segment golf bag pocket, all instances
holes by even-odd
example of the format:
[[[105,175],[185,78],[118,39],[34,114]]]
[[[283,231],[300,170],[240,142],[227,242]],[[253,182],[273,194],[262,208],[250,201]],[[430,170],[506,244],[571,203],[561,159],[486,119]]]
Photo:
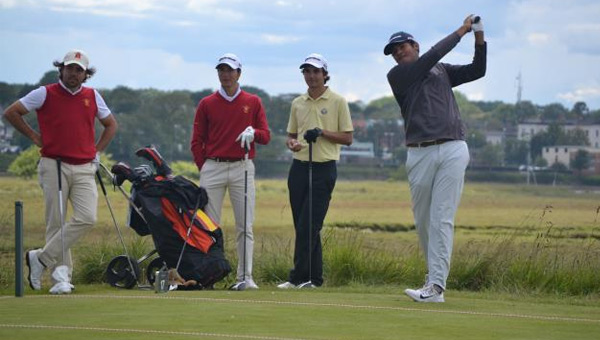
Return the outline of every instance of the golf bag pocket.
[[[189,245],[201,251],[206,254],[209,250],[216,242],[214,232],[219,229],[216,223],[207,215],[201,210],[197,210],[194,219],[194,210],[185,211],[182,209],[177,209],[171,201],[163,197],[161,200],[161,205],[163,210],[163,214],[171,223],[174,231]]]

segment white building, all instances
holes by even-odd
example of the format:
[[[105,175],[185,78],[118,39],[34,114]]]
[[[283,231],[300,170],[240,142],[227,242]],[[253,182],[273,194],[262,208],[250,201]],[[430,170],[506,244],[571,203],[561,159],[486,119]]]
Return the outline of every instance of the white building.
[[[578,129],[582,130],[588,138],[591,147],[596,148],[600,148],[600,124],[587,124],[566,123],[560,125],[566,132]],[[549,124],[540,122],[525,122],[518,124],[518,132],[517,139],[529,141],[535,134],[546,131],[547,131]]]

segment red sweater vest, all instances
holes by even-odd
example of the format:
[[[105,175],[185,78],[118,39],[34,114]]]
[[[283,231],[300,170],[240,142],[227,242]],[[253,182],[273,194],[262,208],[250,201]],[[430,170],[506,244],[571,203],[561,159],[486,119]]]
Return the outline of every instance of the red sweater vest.
[[[54,158],[60,158],[65,162],[71,164],[84,164],[94,159],[96,153],[95,140],[95,129],[94,125],[97,112],[97,108],[94,89],[84,87],[74,96],[57,83],[46,86],[47,94],[44,104],[37,111],[37,115],[42,142],[41,153],[43,157]]]

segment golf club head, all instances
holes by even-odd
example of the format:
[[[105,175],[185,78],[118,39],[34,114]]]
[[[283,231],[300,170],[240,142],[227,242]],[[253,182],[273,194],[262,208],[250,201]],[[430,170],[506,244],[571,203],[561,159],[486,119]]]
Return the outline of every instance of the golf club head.
[[[241,291],[246,290],[246,283],[245,281],[241,281],[236,283],[231,286],[230,286],[229,290],[236,291]]]
[[[312,283],[309,279],[309,281],[302,283],[297,286],[298,289],[307,289],[316,288],[316,286],[312,284]]]
[[[171,169],[164,159],[160,154],[154,145],[150,145],[143,148],[138,149],[135,153],[138,157],[142,157],[152,162],[156,170],[158,175],[166,177],[172,174],[172,170]]]

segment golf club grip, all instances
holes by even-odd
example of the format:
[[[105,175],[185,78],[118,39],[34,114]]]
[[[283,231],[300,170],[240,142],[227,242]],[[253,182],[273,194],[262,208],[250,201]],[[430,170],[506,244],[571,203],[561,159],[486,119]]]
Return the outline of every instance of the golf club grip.
[[[58,185],[58,189],[61,190],[62,188],[62,181],[61,164],[61,159],[59,158],[56,159],[57,169]]]
[[[472,23],[476,23],[475,24],[479,22],[480,20],[480,16],[475,16],[472,21]]]
[[[105,186],[102,180],[102,178],[99,171],[96,171],[96,175],[100,184],[102,191],[105,196],[107,195],[107,190],[106,192]]]

